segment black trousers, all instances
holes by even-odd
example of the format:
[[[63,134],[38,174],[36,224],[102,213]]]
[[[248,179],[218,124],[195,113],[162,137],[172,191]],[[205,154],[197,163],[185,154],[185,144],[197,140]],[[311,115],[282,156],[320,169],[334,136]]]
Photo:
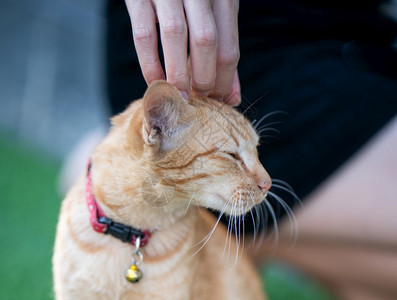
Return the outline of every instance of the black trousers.
[[[270,124],[281,133],[264,130],[259,151],[261,161],[271,176],[287,182],[301,198],[311,192],[389,121],[397,113],[397,53],[392,47],[393,39],[397,38],[397,25],[376,13],[377,1],[362,3],[354,1],[349,4],[327,0],[318,6],[317,1],[295,1],[291,0],[255,1],[240,1],[239,25],[241,58],[238,67],[241,83],[243,100],[240,108],[243,112],[251,103],[256,102],[246,113],[251,120],[259,119],[268,113],[281,111],[270,116],[261,124]],[[134,49],[129,18],[123,1],[112,0],[107,5],[107,84],[109,98],[113,114],[120,113],[132,100],[141,98],[146,88]],[[291,207],[297,203],[289,193],[274,189]],[[279,219],[286,212],[274,201],[272,204]],[[249,217],[245,228],[252,228]]]

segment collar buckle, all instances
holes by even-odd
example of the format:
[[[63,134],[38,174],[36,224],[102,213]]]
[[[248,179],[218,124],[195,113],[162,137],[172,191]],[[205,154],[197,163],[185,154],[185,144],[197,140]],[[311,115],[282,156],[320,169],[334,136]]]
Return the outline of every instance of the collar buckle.
[[[139,236],[142,240],[144,236],[143,232],[136,230],[129,226],[119,223],[113,221],[112,219],[103,216],[98,219],[99,224],[100,223],[106,225],[106,229],[105,234],[109,234],[119,239],[124,242],[128,242],[130,243],[134,241]]]

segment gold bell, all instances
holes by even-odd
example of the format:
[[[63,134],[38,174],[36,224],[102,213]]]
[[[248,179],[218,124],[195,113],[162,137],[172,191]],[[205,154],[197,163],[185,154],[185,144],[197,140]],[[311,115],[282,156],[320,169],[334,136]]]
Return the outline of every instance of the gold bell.
[[[139,281],[142,277],[142,273],[139,269],[135,264],[132,264],[130,268],[126,271],[125,275],[126,279],[130,282],[135,283],[139,282]]]

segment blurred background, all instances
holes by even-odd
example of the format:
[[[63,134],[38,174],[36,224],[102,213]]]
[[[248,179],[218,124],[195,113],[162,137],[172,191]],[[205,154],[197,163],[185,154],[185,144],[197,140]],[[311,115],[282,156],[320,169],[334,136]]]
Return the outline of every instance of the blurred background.
[[[17,142],[33,144],[48,152],[57,159],[62,159],[73,147],[82,135],[105,121],[104,80],[103,74],[104,54],[104,0],[79,0],[31,1],[27,0],[15,1],[0,0],[1,19],[0,36],[0,54],[2,58],[0,78],[0,126],[3,131],[12,135]]]
[[[0,7],[0,216],[1,229],[0,234],[0,299],[52,299],[51,257],[56,225],[60,203],[62,197],[58,191],[57,179],[61,163],[81,138],[89,132],[107,123],[107,108],[105,104],[103,68],[104,60],[104,0],[40,0],[36,1],[24,0],[0,0]]]
[[[107,105],[104,74],[105,66],[105,0],[99,0],[0,0],[0,211],[0,299],[52,299],[51,256],[63,187],[59,187],[59,175],[62,163],[79,142],[87,139],[87,135],[94,139],[106,129],[110,110]],[[297,271],[276,263],[263,271],[263,276],[272,288],[272,299],[331,299],[327,293],[311,281],[305,281],[305,277]],[[397,17],[397,1],[390,1],[383,9],[385,14]],[[306,296],[298,297],[296,291],[304,289]]]

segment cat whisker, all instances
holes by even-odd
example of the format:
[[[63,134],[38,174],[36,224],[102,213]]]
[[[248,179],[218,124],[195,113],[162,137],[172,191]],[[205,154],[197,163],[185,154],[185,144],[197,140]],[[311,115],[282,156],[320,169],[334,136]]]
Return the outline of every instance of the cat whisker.
[[[272,181],[275,183],[276,183],[280,184],[293,191],[293,188],[288,183],[284,181],[279,179],[274,179],[273,177]]]
[[[281,124],[285,122],[282,121],[273,121],[275,122],[266,123],[258,128],[254,129],[257,131],[255,132],[260,132],[262,130],[266,128],[269,128],[271,126]]]
[[[276,139],[276,137],[272,135],[260,135],[259,137],[262,142],[263,140],[271,138],[272,139]]]
[[[195,195],[195,193],[193,193],[187,205],[186,210],[184,214],[185,215],[186,215],[193,199]]]
[[[246,115],[244,114],[254,105],[259,101],[265,97],[270,91],[268,91],[266,92],[256,100],[251,103],[250,104],[242,113],[242,115]],[[256,121],[255,119],[254,122]],[[253,123],[252,125],[254,125]]]
[[[234,222],[234,230],[236,249],[234,262],[232,268],[234,269],[236,267],[237,263],[237,259],[239,252],[239,244],[238,239],[237,222],[237,216],[233,216]],[[236,206],[237,208],[237,204],[236,202]],[[237,209],[236,210],[237,212]]]
[[[257,131],[257,133],[260,137],[262,133],[265,132],[269,131],[274,132],[278,134],[280,134],[280,131],[274,128],[262,128],[262,129]]]
[[[242,195],[241,191],[239,191],[239,199],[238,203],[240,207],[239,208],[239,213],[236,219],[236,221],[238,224],[238,238],[237,249],[234,266],[235,267],[237,266],[239,257],[240,257],[243,251],[244,244],[241,244],[241,239],[244,239],[244,237],[242,237],[241,227],[242,219],[241,221],[242,213],[243,212],[244,212],[246,208],[245,206],[245,209],[243,208]],[[240,251],[240,245],[241,247],[241,253]],[[244,236],[244,231],[243,234]],[[240,252],[241,254],[239,255]]]
[[[263,202],[262,202],[266,208],[262,206],[262,210],[263,208],[267,216],[267,212],[269,213],[271,217],[273,222],[274,234],[274,243],[273,250],[274,252],[276,248],[279,243],[279,233],[276,215],[273,208],[266,198]]]
[[[253,226],[253,239],[251,243],[250,242],[249,247],[253,246],[255,244],[257,237],[257,225],[255,221],[254,215],[253,214],[253,210],[256,210],[256,208],[254,205],[253,209],[250,210],[250,215],[252,220]]]
[[[273,188],[277,188],[282,190],[288,193],[293,197],[296,202],[300,204],[300,206],[304,206],[303,205],[300,199],[296,194],[291,186],[285,182],[281,180],[277,179],[272,179],[273,184],[272,185]]]
[[[255,206],[255,209],[258,222],[258,227],[259,237],[255,245],[254,250],[257,251],[262,244],[265,238],[266,231],[267,227],[267,217],[268,219],[266,208],[265,208],[263,203],[259,203],[261,204]]]
[[[245,215],[243,214],[240,216],[241,218],[240,222],[242,222],[242,249],[241,256],[245,247],[245,226],[244,217]],[[249,202],[247,201],[246,207],[245,211],[247,211]]]
[[[193,257],[206,245],[212,236],[224,213],[229,203],[227,202],[226,202],[223,207],[221,211],[215,224],[210,232],[200,241],[193,246],[196,246],[202,244],[200,247],[192,256]]]
[[[228,264],[230,256],[231,252],[231,248],[233,235],[234,217],[234,212],[236,211],[235,206],[235,204],[233,203],[231,212],[230,217],[230,229],[228,231],[229,233],[228,248],[227,256],[226,261]]]
[[[294,215],[292,210],[289,206],[281,197],[274,193],[270,191],[268,193],[270,197],[271,197],[277,201],[282,207],[288,215]]]
[[[252,195],[248,189],[246,189],[250,198],[249,198],[252,204],[252,208],[249,212],[252,220],[253,226],[253,239],[249,246],[251,246],[250,247],[254,245],[256,241],[259,228],[258,226],[259,226],[260,221],[254,199],[253,199]],[[253,211],[255,211],[256,217],[258,222],[255,221],[255,219]]]
[[[227,262],[229,261],[231,245],[232,234],[233,218],[235,209],[235,205],[233,205],[231,211],[231,215],[229,219],[230,223],[228,227],[229,238],[228,243],[228,249]]]
[[[226,234],[225,242],[223,251],[219,261],[218,260],[218,265],[221,262],[225,254],[228,243],[229,238],[229,234],[231,234],[230,228],[231,220],[232,218],[230,217],[228,221],[227,229]],[[232,213],[233,211],[233,206],[232,208]],[[229,203],[230,199],[228,202]],[[229,249],[230,251],[230,246]]]
[[[276,194],[270,191],[269,195],[275,200],[279,203],[286,212],[288,216],[290,224],[292,230],[291,231],[290,237],[293,241],[292,246],[294,245],[297,239],[298,233],[298,224],[294,214],[291,208],[281,197]],[[273,183],[272,187],[284,191],[293,197],[294,201],[300,205],[302,207],[304,206],[303,205],[300,199],[296,194],[290,185],[283,181],[278,179],[273,179]]]
[[[235,257],[233,265],[234,269],[237,265],[239,260],[243,254],[245,246],[245,224],[244,220],[245,216],[244,212],[250,211],[253,219],[252,211],[248,209],[254,202],[251,195],[250,198],[251,202],[247,201],[243,202],[242,195],[242,191],[239,191],[239,201],[235,202],[236,212],[233,216],[234,229],[236,242],[236,248]],[[248,190],[246,189],[244,190],[250,194]],[[232,234],[232,232],[229,233]]]
[[[270,113],[269,113],[259,119],[255,124],[254,129],[256,130],[264,120],[273,115],[278,114],[284,114],[288,115],[289,114],[283,111],[275,111]]]
[[[275,194],[269,191],[269,196],[276,200],[282,207],[285,211],[287,214],[290,224],[292,228],[291,234],[290,235],[290,239],[291,237],[293,241],[292,245],[294,245],[296,242],[298,234],[298,224],[294,214],[292,210],[282,198]]]
[[[237,247],[238,251],[236,253],[235,261],[234,266],[236,267],[238,263],[238,261],[242,254],[244,249],[244,243],[241,241],[244,240],[244,232],[240,231],[242,230],[242,215],[240,215],[237,217],[238,227],[238,242]]]
[[[242,241],[241,250],[242,248],[241,254],[239,258],[242,256],[245,248],[245,224],[244,220],[245,218],[245,214],[241,214],[240,217],[240,222],[242,225],[242,232],[241,230],[242,236]],[[243,211],[248,211],[249,206],[249,202],[247,201],[246,200],[245,210]]]

